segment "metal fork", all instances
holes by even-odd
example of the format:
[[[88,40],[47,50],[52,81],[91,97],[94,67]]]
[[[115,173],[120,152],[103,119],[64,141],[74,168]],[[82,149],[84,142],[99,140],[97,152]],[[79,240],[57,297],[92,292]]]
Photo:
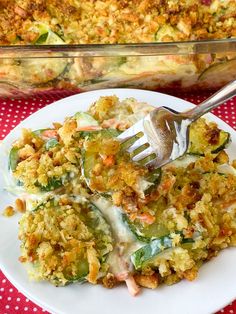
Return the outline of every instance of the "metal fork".
[[[132,160],[148,167],[157,168],[162,166],[176,159],[181,156],[187,151],[189,143],[189,128],[190,124],[203,115],[226,101],[236,95],[236,79],[224,87],[199,105],[190,110],[183,112],[178,112],[166,107],[160,107],[151,111],[148,115],[118,136],[119,141],[121,142],[125,150],[127,150],[131,155]]]

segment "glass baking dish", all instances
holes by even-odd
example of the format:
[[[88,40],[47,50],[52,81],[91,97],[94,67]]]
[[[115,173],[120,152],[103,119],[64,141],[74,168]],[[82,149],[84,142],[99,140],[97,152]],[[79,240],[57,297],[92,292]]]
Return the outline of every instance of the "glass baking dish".
[[[212,90],[217,89],[236,78],[236,38],[231,39],[203,41],[179,42],[162,43],[103,45],[58,45],[12,46],[0,46],[0,97],[21,97],[38,94],[68,91],[72,93],[112,87],[128,87],[164,91],[171,93],[178,91],[187,91]]]

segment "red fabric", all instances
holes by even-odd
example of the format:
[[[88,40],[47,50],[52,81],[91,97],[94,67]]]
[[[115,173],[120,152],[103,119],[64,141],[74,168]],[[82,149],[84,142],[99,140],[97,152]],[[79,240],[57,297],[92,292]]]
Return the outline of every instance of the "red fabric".
[[[52,96],[35,97],[26,99],[20,99],[0,100],[0,140],[4,138],[9,132],[13,128],[21,121],[34,112],[55,101],[63,97],[68,96],[68,94],[63,95],[61,94],[55,94]],[[9,282],[0,270],[0,314],[31,313],[41,314],[46,312],[29,300],[22,294]],[[222,105],[218,108],[214,110],[214,113],[234,128],[236,130],[236,96],[235,98]],[[185,99],[196,104],[197,104],[204,100],[210,94],[190,95],[179,94],[178,97]],[[236,314],[236,301],[235,301],[217,313]]]

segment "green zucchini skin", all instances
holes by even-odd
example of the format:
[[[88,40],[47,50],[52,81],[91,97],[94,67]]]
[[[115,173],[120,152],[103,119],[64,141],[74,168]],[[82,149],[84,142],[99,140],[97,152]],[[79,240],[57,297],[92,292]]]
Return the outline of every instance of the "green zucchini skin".
[[[9,159],[8,166],[9,170],[13,171],[14,172],[16,170],[18,162],[19,162],[19,154],[18,156],[19,149],[15,147],[12,147],[9,154]]]
[[[136,225],[131,222],[126,214],[122,214],[122,218],[123,222],[127,225],[130,230],[135,236],[138,240],[142,242],[146,242],[148,243],[150,242],[150,238],[145,237],[144,235],[140,233],[140,232],[136,226]]]
[[[200,75],[198,79],[200,81],[214,82],[214,85],[217,86],[222,84],[222,81],[229,82],[235,79],[236,79],[236,59],[232,59],[230,60],[224,60],[224,61],[213,64],[203,71]]]
[[[45,149],[48,150],[49,150],[54,147],[58,145],[59,145],[59,143],[57,139],[53,138],[49,139],[45,144]]]
[[[190,126],[189,135],[189,147],[187,151],[188,154],[199,156],[204,156],[205,152],[217,153],[226,148],[230,141],[230,134],[227,132],[217,128],[218,127],[210,126],[201,118],[195,122]]]
[[[169,249],[173,247],[172,243],[173,239],[170,235],[166,235],[164,236],[163,236],[153,240],[136,251],[131,255],[131,261],[135,268],[135,270],[140,270],[147,265],[151,265],[153,259],[159,254],[165,250]],[[175,234],[179,234],[181,238],[181,243],[186,245],[191,244],[195,241],[192,239],[184,239],[182,233],[178,232]]]
[[[231,140],[230,134],[229,133],[224,131],[220,131],[222,137],[218,145],[212,147],[211,153],[215,154],[225,149],[229,144]],[[188,154],[193,155],[200,156],[204,156],[204,152],[200,149],[195,150],[191,144],[187,152]]]
[[[48,150],[49,150],[54,147],[58,145],[59,143],[59,141],[55,138],[50,138],[47,140],[44,139],[45,143],[45,149]],[[40,129],[32,131],[32,132],[34,135],[42,138],[43,134],[44,131],[51,130],[55,130],[53,129],[47,128],[49,129]]]
[[[38,184],[34,184],[39,187],[41,188],[39,189],[43,192],[49,192],[59,188],[62,187],[63,184],[62,179],[53,177],[51,178],[49,178],[48,182],[49,183],[45,186]]]
[[[172,248],[172,238],[168,235],[169,236],[164,236],[157,239],[152,240],[150,243],[142,247],[133,253],[132,253],[131,257],[131,261],[133,264],[136,270],[140,270],[143,266],[149,262],[164,250],[171,248]]]
[[[147,181],[152,183],[152,184],[149,188],[145,190],[145,195],[150,194],[156,186],[160,183],[162,175],[162,171],[161,168],[158,168],[151,171],[151,172],[146,178]]]
[[[212,153],[217,153],[226,148],[227,148],[227,147],[231,141],[231,139],[230,134],[224,131],[220,131],[224,134],[225,134],[225,140],[221,142],[221,144],[216,148],[212,150]]]
[[[108,138],[114,138],[118,136],[121,132],[116,129],[101,129],[103,130],[93,131],[79,131],[77,135],[78,136],[82,138],[92,139],[99,135],[101,135],[101,137]]]
[[[65,276],[65,277],[68,281],[67,285],[68,284],[75,283],[83,283],[87,281],[86,278],[89,272],[89,265],[87,260],[85,258],[84,260],[80,260],[77,267],[77,274],[74,276]]]

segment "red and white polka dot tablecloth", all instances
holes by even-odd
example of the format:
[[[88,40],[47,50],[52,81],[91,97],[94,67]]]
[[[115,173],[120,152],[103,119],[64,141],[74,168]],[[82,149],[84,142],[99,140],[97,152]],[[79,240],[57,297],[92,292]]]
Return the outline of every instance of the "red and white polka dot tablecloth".
[[[53,102],[63,97],[69,96],[69,93],[54,93],[53,95],[49,96],[34,97],[26,99],[7,99],[9,100],[0,99],[0,140],[4,138],[9,132],[13,128],[21,121],[34,112]],[[28,299],[22,294],[9,282],[0,270],[0,314],[10,314],[35,313],[39,314],[47,312],[36,305]],[[214,110],[214,113],[230,125],[236,130],[236,96],[235,98],[222,105],[218,108]],[[209,96],[209,94],[191,95],[180,94],[176,96],[197,104],[199,103]],[[218,314],[222,313],[229,314],[236,314],[236,301],[218,312]]]

